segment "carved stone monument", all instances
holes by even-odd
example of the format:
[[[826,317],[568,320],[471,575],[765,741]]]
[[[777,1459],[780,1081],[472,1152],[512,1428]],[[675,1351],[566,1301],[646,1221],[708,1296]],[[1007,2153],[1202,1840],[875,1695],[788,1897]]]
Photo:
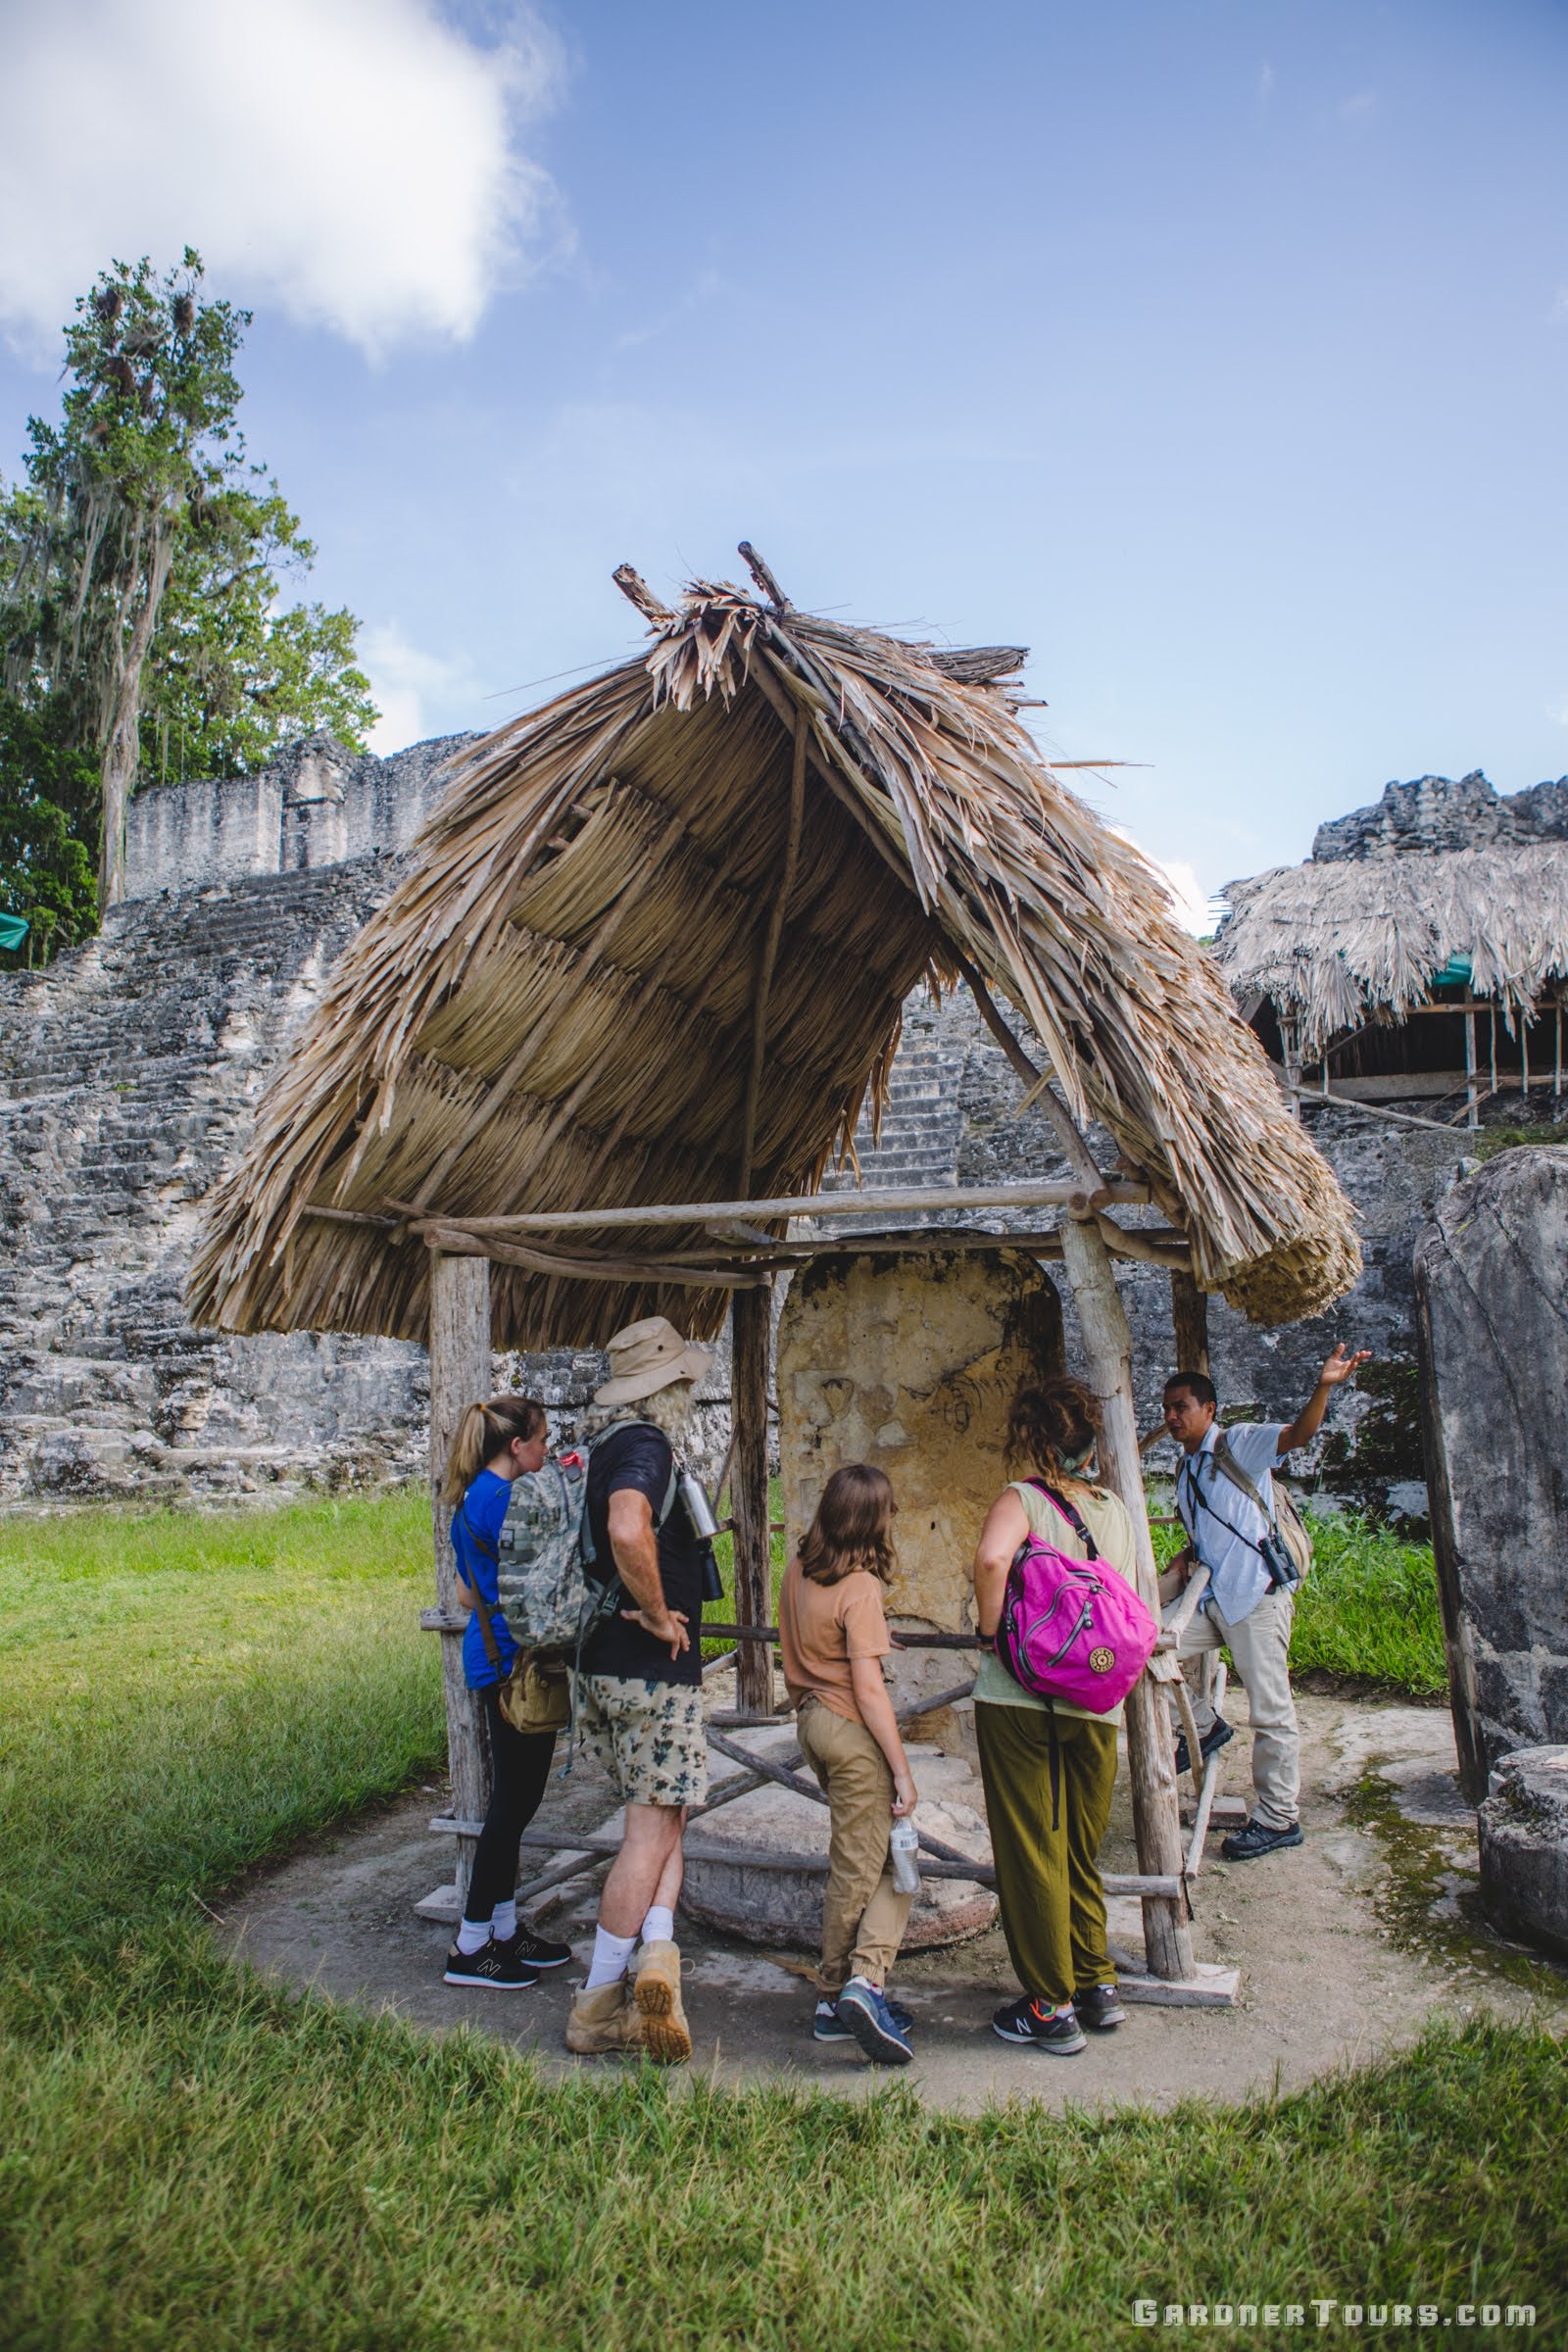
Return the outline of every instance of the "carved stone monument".
[[[1432,1522],[1462,1785],[1473,1803],[1486,1796],[1490,1771],[1508,1751],[1568,1741],[1568,1149],[1509,1150],[1445,1194],[1414,1257]]]
[[[856,1460],[882,1467],[893,1481],[899,1507],[895,1536],[899,1567],[887,1603],[894,1622],[953,1632],[972,1625],[971,1562],[985,1512],[1007,1478],[1003,1452],[1007,1404],[1020,1382],[1062,1369],[1062,1316],[1056,1290],[1036,1260],[1021,1250],[942,1248],[934,1235],[932,1248],[915,1255],[852,1252],[819,1258],[793,1280],[781,1318],[777,1349],[780,1463],[787,1538],[798,1542],[834,1468]],[[967,1653],[910,1651],[893,1661],[890,1678],[897,1705],[972,1674],[976,1659]],[[964,1742],[949,1709],[924,1720],[920,1734],[951,1749]]]

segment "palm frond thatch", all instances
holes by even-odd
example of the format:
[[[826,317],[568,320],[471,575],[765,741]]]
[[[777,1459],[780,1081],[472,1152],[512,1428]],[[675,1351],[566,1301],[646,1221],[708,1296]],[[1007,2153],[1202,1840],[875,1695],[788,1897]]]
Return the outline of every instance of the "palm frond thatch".
[[[1568,976],[1568,844],[1545,842],[1508,847],[1492,841],[1476,852],[1411,852],[1366,858],[1315,859],[1225,887],[1231,913],[1216,942],[1221,968],[1239,1000],[1265,996],[1298,1024],[1302,1058],[1314,1059],[1331,1037],[1381,1015],[1398,1020],[1430,1000],[1434,979],[1454,959],[1468,959],[1474,996],[1495,1000],[1511,1017],[1535,1004],[1550,982]]]
[[[738,1179],[764,934],[789,862],[792,771],[802,712],[808,749],[803,819],[778,943],[748,1198],[810,1192],[867,1102],[879,1106],[906,995],[923,974],[946,986],[966,957],[1028,1018],[1076,1115],[1099,1115],[1168,1212],[1189,1226],[1199,1278],[1263,1322],[1314,1312],[1347,1290],[1360,1264],[1349,1209],[1325,1164],[1284,1108],[1263,1055],[1201,952],[1177,926],[1158,875],[1055,779],[996,679],[1017,649],[989,649],[970,663],[699,581],[676,612],[655,612],[652,650],[490,736],[467,754],[394,894],[348,949],[262,1103],[250,1150],[211,1201],[189,1296],[196,1320],[231,1329],[338,1328],[422,1338],[427,1324],[428,1251],[419,1241],[308,1213],[412,1201],[454,1217],[733,1197]],[[587,1281],[524,1262],[493,1268],[497,1345],[594,1345],[637,1315],[663,1311],[700,1335],[719,1327],[726,1295],[635,1279]],[[709,1263],[714,1245],[695,1229],[616,1232],[607,1271],[644,1253]]]

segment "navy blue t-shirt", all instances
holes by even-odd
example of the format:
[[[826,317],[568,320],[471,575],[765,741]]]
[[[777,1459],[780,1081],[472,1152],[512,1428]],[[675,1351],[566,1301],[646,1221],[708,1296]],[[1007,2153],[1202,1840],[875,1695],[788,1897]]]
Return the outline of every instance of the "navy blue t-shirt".
[[[695,1536],[678,1495],[657,1540],[662,1586],[668,1610],[685,1613],[691,1646],[672,1662],[668,1644],[659,1642],[640,1626],[626,1621],[618,1612],[583,1650],[584,1673],[685,1685],[701,1684],[702,1674],[700,1629],[706,1546]],[[673,1461],[672,1447],[662,1432],[648,1424],[629,1424],[623,1429],[612,1429],[592,1446],[585,1502],[599,1572],[608,1573],[614,1564],[608,1524],[611,1494],[628,1488],[647,1495],[656,1526],[669,1487]]]
[[[502,1675],[510,1673],[517,1649],[499,1608],[498,1578],[498,1540],[512,1497],[512,1484],[484,1468],[472,1481],[452,1520],[451,1537],[459,1570],[467,1586],[480,1593],[489,1606]],[[486,1651],[478,1612],[470,1615],[463,1637],[463,1659],[466,1686],[475,1691],[495,1685],[500,1678]],[[476,1536],[490,1548],[487,1555],[473,1540]]]

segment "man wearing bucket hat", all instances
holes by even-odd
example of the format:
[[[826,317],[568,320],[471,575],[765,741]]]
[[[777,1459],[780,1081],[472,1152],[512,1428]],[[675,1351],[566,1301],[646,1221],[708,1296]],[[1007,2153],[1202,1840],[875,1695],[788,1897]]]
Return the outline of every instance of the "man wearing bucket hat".
[[[609,1342],[610,1379],[598,1391],[584,1510],[598,1559],[612,1560],[629,1601],[587,1644],[575,1686],[575,1715],[587,1743],[606,1765],[624,1802],[623,1841],[604,1886],[592,1964],[566,2024],[566,2046],[581,2055],[639,2048],[667,2063],[690,2058],[691,2039],[683,2008],[673,1916],[682,1879],[682,1836],[687,1809],[707,1796],[707,1753],[702,1712],[700,1627],[707,1544],[693,1529],[675,1488],[675,1452],[689,1418],[694,1387],[710,1368],[711,1350],[689,1344],[665,1317],[652,1317],[621,1330]]]

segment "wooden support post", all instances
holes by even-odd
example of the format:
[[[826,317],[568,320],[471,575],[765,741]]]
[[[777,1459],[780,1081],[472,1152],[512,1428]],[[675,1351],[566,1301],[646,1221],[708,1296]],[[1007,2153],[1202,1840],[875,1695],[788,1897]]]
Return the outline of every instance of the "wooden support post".
[[[1101,1400],[1102,1423],[1100,1456],[1102,1481],[1126,1504],[1134,1532],[1138,1589],[1157,1621],[1159,1614],[1157,1578],[1144,1494],[1133,1387],[1131,1334],[1103,1239],[1094,1221],[1067,1220],[1063,1225],[1064,1256],[1082,1330],[1088,1382]],[[1179,1878],[1183,1865],[1180,1815],[1168,1712],[1161,1690],[1147,1672],[1135,1685],[1126,1701],[1126,1725],[1139,1872],[1149,1877]],[[1193,1941],[1180,1898],[1144,1896],[1145,1947],[1152,1976],[1169,1980],[1194,1977]]]
[[[1464,1016],[1465,1039],[1466,1098],[1466,1126],[1473,1129],[1477,1124],[1477,1093],[1476,1080],[1477,1058],[1475,1015],[1473,1010],[1467,1010]]]
[[[771,1287],[736,1293],[732,1312],[732,1446],[730,1487],[733,1537],[735,1620],[742,1626],[768,1626],[772,1618],[770,1580],[770,1517],[768,1484],[767,1410],[771,1325]],[[773,1694],[772,1649],[769,1642],[742,1638],[738,1643],[737,1701],[742,1710],[770,1711]]]
[[[1177,1269],[1171,1273],[1171,1286],[1174,1355],[1173,1370],[1200,1372],[1206,1376],[1210,1371],[1206,1310],[1206,1294],[1200,1289],[1193,1274]]]
[[[432,1250],[429,1322],[430,1436],[429,1466],[438,1608],[447,1616],[456,1616],[457,1567],[450,1541],[451,1510],[440,1499],[440,1486],[452,1441],[466,1406],[488,1397],[492,1387],[489,1264],[486,1259]],[[441,1642],[453,1811],[460,1820],[482,1820],[490,1793],[490,1759],[482,1705],[464,1681],[461,1633],[443,1632]],[[443,1898],[452,1895],[455,1915],[460,1915],[469,1883],[475,1839],[458,1838],[455,1890],[440,1889],[419,1908],[427,1916],[447,1908]]]

